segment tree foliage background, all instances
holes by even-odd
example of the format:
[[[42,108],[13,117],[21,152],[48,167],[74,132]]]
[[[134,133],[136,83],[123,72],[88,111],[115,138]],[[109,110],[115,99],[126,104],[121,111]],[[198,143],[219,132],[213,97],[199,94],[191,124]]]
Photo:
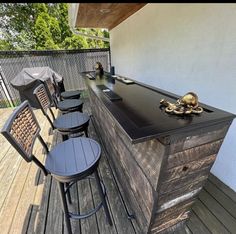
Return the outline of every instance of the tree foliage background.
[[[68,20],[68,7],[67,3],[0,3],[0,50],[40,50],[63,49],[74,49],[97,48],[104,48],[109,47],[109,43],[101,40],[97,40],[72,33],[69,27]],[[77,30],[91,35],[103,37],[109,37],[109,33],[107,31],[99,29],[84,29],[86,28]]]

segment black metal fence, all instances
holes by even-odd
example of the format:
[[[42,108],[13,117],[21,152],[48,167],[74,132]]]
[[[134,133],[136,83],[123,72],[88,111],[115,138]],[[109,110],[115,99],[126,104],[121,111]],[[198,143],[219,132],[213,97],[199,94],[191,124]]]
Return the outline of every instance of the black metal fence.
[[[81,50],[64,50],[42,51],[0,51],[0,77],[6,86],[4,88],[1,84],[0,91],[0,108],[5,107],[11,106],[11,102],[13,102],[14,107],[20,103],[20,99],[18,91],[13,88],[10,84],[10,82],[23,68],[32,67],[36,67],[49,66],[50,68],[64,77],[64,81],[65,89],[68,90],[78,89],[82,90],[86,89],[85,81],[81,78],[80,73],[81,72],[94,70],[94,66],[97,61],[101,62],[105,71],[110,71],[110,49],[83,49]]]

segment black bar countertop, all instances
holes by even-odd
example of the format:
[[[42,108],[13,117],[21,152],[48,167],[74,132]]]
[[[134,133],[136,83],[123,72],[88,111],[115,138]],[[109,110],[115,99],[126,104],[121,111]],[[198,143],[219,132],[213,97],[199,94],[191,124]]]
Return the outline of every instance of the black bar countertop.
[[[181,116],[170,114],[165,112],[164,108],[160,108],[160,100],[164,98],[168,101],[175,103],[179,96],[161,89],[135,82],[132,84],[126,84],[116,78],[113,78],[109,73],[105,73],[101,78],[97,76],[95,80],[91,80],[86,76],[89,72],[85,73],[81,73],[82,77],[86,79],[87,84],[104,104],[130,139],[132,143],[136,143],[141,142],[155,138],[168,136],[169,135],[187,131],[191,131],[191,129],[197,129],[227,121],[233,120],[236,116],[230,113],[204,104],[199,101],[199,106],[203,107],[204,111],[200,114],[193,114],[185,116]],[[97,85],[104,85],[121,97],[121,100],[112,101],[105,96],[103,92]]]

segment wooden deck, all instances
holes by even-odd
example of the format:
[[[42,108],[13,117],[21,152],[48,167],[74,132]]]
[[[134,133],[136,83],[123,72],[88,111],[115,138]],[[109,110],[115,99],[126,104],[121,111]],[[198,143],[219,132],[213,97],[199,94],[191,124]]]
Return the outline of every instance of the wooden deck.
[[[44,177],[40,170],[34,164],[25,162],[4,138],[0,135],[0,234],[11,233],[66,233],[61,205],[56,183],[54,181],[51,176]],[[192,210],[191,218],[186,225],[180,225],[179,231],[175,231],[175,233],[194,233],[198,234],[217,233],[221,234],[230,233],[236,233],[236,193],[230,189],[215,177],[211,175]],[[130,221],[127,217],[126,209],[110,168],[107,159],[109,156],[103,148],[103,152],[99,167],[99,173],[107,189],[108,201],[109,208],[112,214],[113,226],[111,227],[106,223],[104,210],[101,209],[94,215],[89,218],[79,221],[72,221],[73,233],[86,234],[132,234],[137,233],[134,220]],[[71,211],[79,211],[82,213],[91,208],[99,202],[98,194],[93,180],[83,180],[72,187],[72,194],[73,204],[69,207]],[[52,134],[49,124],[46,119],[42,114],[40,110],[34,110],[41,127],[41,134],[51,149],[56,144],[61,141],[61,136],[57,133]],[[7,109],[0,109],[0,129],[5,122],[13,109],[9,108]],[[34,152],[40,160],[44,161],[45,155],[39,142],[35,143]],[[99,133],[90,122],[89,136],[100,142]],[[89,105],[86,101],[84,108],[85,112],[90,112]]]

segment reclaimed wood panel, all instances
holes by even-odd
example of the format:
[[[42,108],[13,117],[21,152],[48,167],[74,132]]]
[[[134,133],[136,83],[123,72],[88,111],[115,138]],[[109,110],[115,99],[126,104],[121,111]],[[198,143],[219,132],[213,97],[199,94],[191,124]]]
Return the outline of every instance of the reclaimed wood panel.
[[[167,167],[168,169],[179,165],[182,165],[189,162],[198,160],[207,156],[210,155],[216,154],[219,150],[223,141],[223,139],[221,139],[219,140],[192,148],[179,152],[178,152],[174,154],[170,154],[168,157]]]
[[[104,133],[105,134],[100,134],[104,137],[102,139],[108,153],[108,159],[119,187],[119,189],[125,202],[127,208],[130,214],[134,214],[136,218],[138,214],[137,224],[138,228],[145,227],[147,223],[147,221],[144,215],[137,199],[130,188],[130,186],[128,182],[128,175],[126,174],[121,166],[115,162],[111,156],[112,154],[115,155],[118,153],[109,143],[109,135]],[[102,133],[102,131],[103,131],[101,126],[100,126],[97,121],[96,124]]]
[[[183,165],[178,166],[168,169],[164,172],[164,182],[166,182],[182,177],[186,176],[190,174],[193,174],[195,171],[200,170],[203,168],[207,168],[212,166],[215,160],[216,156],[216,154],[215,154],[208,156],[201,159],[182,164]]]
[[[89,86],[90,101],[94,119],[99,130],[103,141],[107,150],[110,154],[110,161],[120,186],[123,191],[128,202],[136,217],[136,220],[141,230],[146,233],[149,228],[151,233],[158,233],[178,224],[187,218],[191,207],[205,182],[208,177],[211,168],[229,127],[230,123],[225,123],[212,126],[201,129],[192,130],[188,132],[158,139],[155,139],[136,144],[132,144],[128,136],[121,127],[102,102]],[[189,202],[189,206],[183,208],[184,202]],[[144,219],[138,217],[143,213]],[[161,213],[166,215],[161,219]],[[172,210],[176,208],[175,212]]]
[[[197,129],[195,134],[193,130],[193,132],[180,135],[172,137],[174,138],[173,142],[170,146],[170,154],[172,154],[188,149],[196,147],[201,145],[219,140],[224,138],[226,134],[231,123],[227,123],[217,125],[209,126],[209,127],[198,130]]]
[[[205,185],[205,180],[201,181],[197,181],[193,183],[189,183],[182,187],[176,190],[174,190],[159,196],[158,203],[159,207],[160,206],[164,204],[181,196],[198,189],[203,187],[204,183]]]
[[[112,147],[116,151],[115,155],[117,156],[114,158],[111,153],[111,157],[113,157],[113,164],[117,164],[117,159],[122,167],[123,173],[124,174],[129,184],[129,187],[126,192],[126,193],[131,191],[129,190],[133,190],[133,194],[139,202],[139,206],[141,207],[142,211],[146,218],[147,222],[150,222],[150,218],[152,213],[152,209],[154,200],[153,196],[153,191],[152,187],[150,183],[138,164],[136,160],[134,160],[132,153],[127,148],[125,144],[123,144],[119,136],[117,136],[116,131],[114,127],[115,123],[111,116],[106,115],[107,111],[105,111],[105,107],[103,107],[98,99],[92,96],[93,100],[90,102],[94,105],[93,107],[94,115],[98,125],[102,123],[102,126],[100,126],[101,131],[104,131],[102,135],[106,145],[109,141],[112,142],[116,142],[116,144],[113,144]],[[142,191],[138,188],[142,187],[143,189]],[[106,121],[101,122],[104,118]],[[105,139],[108,135],[109,139]],[[138,215],[136,216],[140,219]]]

